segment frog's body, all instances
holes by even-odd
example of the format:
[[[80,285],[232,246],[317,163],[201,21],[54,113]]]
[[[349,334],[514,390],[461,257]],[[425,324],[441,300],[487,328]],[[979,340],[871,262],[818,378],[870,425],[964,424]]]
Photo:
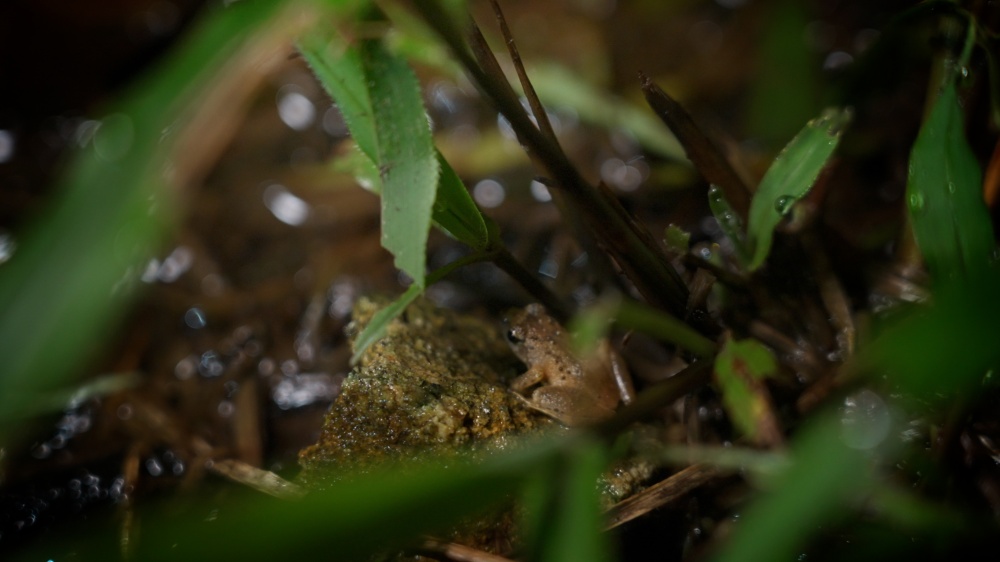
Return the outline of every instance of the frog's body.
[[[528,366],[528,370],[510,383],[511,389],[525,400],[532,408],[550,415],[566,425],[575,426],[596,422],[611,417],[620,401],[630,402],[632,397],[631,383],[620,359],[613,351],[606,340],[601,340],[596,350],[582,363],[571,352],[568,339],[562,327],[546,313],[543,305],[533,304],[509,314],[507,338],[516,355]]]

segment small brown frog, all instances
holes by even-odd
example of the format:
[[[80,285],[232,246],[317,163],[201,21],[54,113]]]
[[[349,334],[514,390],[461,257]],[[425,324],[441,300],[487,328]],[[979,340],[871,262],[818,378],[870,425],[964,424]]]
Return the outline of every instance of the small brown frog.
[[[634,394],[630,378],[621,359],[606,340],[601,340],[598,349],[582,362],[575,357],[570,349],[568,338],[560,325],[548,315],[541,304],[532,304],[507,316],[508,330],[506,336],[514,352],[528,367],[527,371],[510,382],[510,388],[534,409],[550,415],[565,425],[575,426],[596,422],[611,417],[620,400],[627,404],[632,401]]]

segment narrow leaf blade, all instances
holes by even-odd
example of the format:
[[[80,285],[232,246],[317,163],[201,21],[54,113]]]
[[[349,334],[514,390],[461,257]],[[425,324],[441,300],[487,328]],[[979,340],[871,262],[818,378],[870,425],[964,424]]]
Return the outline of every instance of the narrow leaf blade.
[[[753,250],[749,270],[756,270],[762,265],[770,250],[774,230],[794,203],[807,194],[837,146],[842,133],[850,119],[852,112],[848,109],[827,109],[818,118],[811,120],[781,152],[766,173],[751,202],[748,220],[748,237]]]
[[[541,502],[535,507],[541,507],[542,511],[529,519],[536,528],[527,529],[531,540],[528,559],[546,562],[556,562],[570,560],[584,562],[604,562],[612,559],[610,546],[607,534],[602,532],[604,522],[597,482],[607,465],[608,452],[600,442],[588,439],[579,439],[556,460],[555,470],[547,470],[547,486],[536,491],[542,494]]]
[[[371,98],[379,151],[377,160],[382,178],[382,245],[394,255],[396,266],[411,277],[418,286],[424,286],[426,245],[440,170],[429,124],[422,101],[420,87],[412,71],[404,61],[388,52],[380,42],[370,41],[362,45],[361,56],[365,69]]]
[[[358,46],[312,34],[299,43],[300,50],[326,89],[338,103],[357,146],[379,169],[382,198],[382,245],[394,255],[396,266],[410,276],[419,287],[424,285],[426,244],[440,172],[439,162],[416,78],[404,60],[388,51],[378,39],[367,40]]]
[[[312,71],[327,92],[336,102],[347,124],[353,139],[362,152],[372,161],[376,161],[378,154],[375,125],[370,96],[367,90],[365,74],[359,51],[336,37],[314,32],[303,37],[296,46]]]
[[[458,175],[438,151],[437,155],[440,171],[432,218],[437,225],[458,240],[477,250],[484,250],[490,241],[485,219]]]
[[[351,364],[356,364],[370,346],[384,336],[390,322],[401,314],[423,291],[423,287],[412,284],[400,297],[376,313],[355,340],[353,354],[350,360]]]
[[[950,84],[938,97],[918,136],[911,153],[907,193],[908,208],[917,241],[931,274],[936,278],[960,273],[965,277],[980,277],[989,266],[994,246],[993,232],[988,211],[982,198],[982,175],[978,164],[964,136],[962,115],[954,84]]]

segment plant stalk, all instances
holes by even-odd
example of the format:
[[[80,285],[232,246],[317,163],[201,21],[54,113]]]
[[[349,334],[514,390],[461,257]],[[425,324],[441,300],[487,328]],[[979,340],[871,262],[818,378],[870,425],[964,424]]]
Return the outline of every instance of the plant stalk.
[[[684,317],[688,290],[683,281],[649,234],[628,215],[606,187],[589,185],[562,151],[533,124],[521,105],[517,95],[496,64],[481,34],[474,25],[469,43],[437,0],[420,0],[414,3],[425,20],[445,41],[481,91],[492,99],[500,113],[504,115],[533,160],[546,171],[556,185],[567,194],[567,200],[598,234],[603,247],[615,260],[647,301],[679,317]]]

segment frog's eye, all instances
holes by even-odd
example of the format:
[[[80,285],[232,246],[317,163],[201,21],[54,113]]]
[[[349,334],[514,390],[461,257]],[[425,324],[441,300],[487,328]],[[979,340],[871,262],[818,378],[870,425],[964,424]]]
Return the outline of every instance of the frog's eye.
[[[519,344],[523,343],[524,339],[521,335],[519,329],[513,328],[506,332],[506,338],[509,343],[514,344]]]

